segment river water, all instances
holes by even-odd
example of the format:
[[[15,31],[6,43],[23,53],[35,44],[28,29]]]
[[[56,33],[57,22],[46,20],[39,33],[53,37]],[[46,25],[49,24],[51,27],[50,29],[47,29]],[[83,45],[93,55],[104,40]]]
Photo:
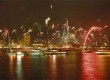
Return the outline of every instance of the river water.
[[[84,53],[68,55],[47,55],[29,54],[24,54],[6,53],[0,53],[0,80],[110,80],[110,55],[101,55],[94,53]]]

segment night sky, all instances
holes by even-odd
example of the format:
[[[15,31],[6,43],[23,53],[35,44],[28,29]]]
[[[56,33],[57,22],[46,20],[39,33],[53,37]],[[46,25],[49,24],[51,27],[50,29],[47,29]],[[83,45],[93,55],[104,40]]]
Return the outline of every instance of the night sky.
[[[64,23],[65,19],[67,18],[69,20],[69,24],[72,26],[81,26],[85,28],[88,28],[94,25],[95,25],[101,26],[108,25],[109,28],[110,22],[110,1],[108,0],[0,0],[0,27],[4,27],[4,26],[9,28],[16,27],[23,25],[29,26],[31,27],[36,21],[40,23],[41,23],[42,26],[44,26],[45,20],[48,16],[50,16],[53,23],[60,24]],[[50,4],[54,5],[51,11]]]

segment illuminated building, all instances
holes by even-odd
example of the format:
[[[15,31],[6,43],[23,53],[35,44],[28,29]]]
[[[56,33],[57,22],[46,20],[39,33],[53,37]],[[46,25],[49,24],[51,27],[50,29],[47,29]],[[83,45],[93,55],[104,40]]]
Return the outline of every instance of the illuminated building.
[[[24,36],[24,45],[29,46],[30,44],[30,33],[26,34]]]

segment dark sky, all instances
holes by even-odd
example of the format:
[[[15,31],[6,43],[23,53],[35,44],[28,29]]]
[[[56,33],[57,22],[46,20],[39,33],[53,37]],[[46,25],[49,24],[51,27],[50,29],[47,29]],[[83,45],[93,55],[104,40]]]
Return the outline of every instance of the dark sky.
[[[87,26],[90,25],[90,26],[93,25],[110,25],[109,20],[110,22],[110,1],[108,0],[0,0],[0,27],[3,26],[8,26],[8,27],[24,25],[31,25],[35,22],[37,21],[41,23],[41,24],[44,23],[46,17],[51,16],[54,23],[63,23],[63,21],[67,18],[69,21],[71,25]],[[52,15],[51,12],[50,4],[54,5],[53,6],[52,11]],[[100,19],[100,22],[97,22],[97,19]]]

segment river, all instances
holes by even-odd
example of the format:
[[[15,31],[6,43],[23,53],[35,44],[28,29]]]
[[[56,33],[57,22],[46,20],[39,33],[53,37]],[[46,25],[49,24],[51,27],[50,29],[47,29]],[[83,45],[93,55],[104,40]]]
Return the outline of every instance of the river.
[[[23,54],[5,53],[0,53],[0,80],[110,80],[110,75],[109,77],[110,71],[110,55],[104,55],[93,53],[83,53],[77,54],[65,55],[47,55],[29,54]]]

